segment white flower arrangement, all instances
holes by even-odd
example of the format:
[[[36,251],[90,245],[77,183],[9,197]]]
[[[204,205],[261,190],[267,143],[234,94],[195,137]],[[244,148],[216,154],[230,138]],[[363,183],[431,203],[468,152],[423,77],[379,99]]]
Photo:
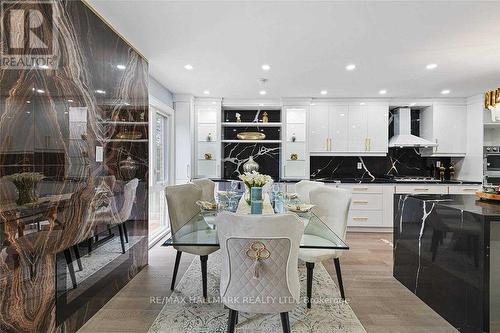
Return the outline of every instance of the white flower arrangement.
[[[240,178],[238,179],[242,180],[249,189],[253,187],[262,187],[267,183],[272,180],[270,176],[268,175],[261,174],[255,171],[251,171],[253,172],[246,172],[238,177]]]

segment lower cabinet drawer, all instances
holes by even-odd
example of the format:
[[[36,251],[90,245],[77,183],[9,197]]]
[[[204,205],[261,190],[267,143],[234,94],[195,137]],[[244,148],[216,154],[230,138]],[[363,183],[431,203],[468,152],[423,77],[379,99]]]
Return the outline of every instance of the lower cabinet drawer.
[[[476,184],[472,184],[474,185],[450,185],[449,188],[449,194],[469,194],[473,195],[482,188],[482,185]]]
[[[395,192],[397,193],[408,194],[448,194],[448,186],[440,186],[432,185],[423,184],[419,185],[402,185],[396,186]]]
[[[361,194],[353,193],[351,203],[351,210],[383,210],[383,194]]]
[[[348,222],[348,226],[355,227],[382,226],[383,224],[383,211],[375,211],[351,210],[349,213]]]

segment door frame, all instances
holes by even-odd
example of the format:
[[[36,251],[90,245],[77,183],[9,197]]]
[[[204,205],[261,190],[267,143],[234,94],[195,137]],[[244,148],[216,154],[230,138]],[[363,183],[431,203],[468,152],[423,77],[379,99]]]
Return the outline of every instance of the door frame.
[[[175,135],[174,131],[175,125],[175,114],[174,109],[157,98],[153,96],[149,95],[149,120],[148,127],[150,135],[149,146],[149,183],[148,192],[155,189],[158,186],[164,186],[175,184]],[[154,169],[153,146],[154,120],[157,113],[168,118],[168,128],[169,138],[167,139],[169,143],[168,150],[167,164],[168,172],[168,181],[157,184],[154,180],[154,172],[151,171]],[[168,228],[156,236],[152,239],[149,239],[149,248],[153,247],[160,240],[170,233],[170,229]]]

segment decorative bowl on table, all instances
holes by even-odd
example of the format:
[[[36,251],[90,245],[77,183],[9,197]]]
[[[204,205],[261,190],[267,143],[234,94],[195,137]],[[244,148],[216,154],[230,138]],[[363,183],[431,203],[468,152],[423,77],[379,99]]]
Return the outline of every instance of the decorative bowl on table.
[[[205,201],[199,200],[195,203],[204,211],[213,211],[217,210],[217,203]]]
[[[497,186],[487,185],[483,185],[483,192],[485,193],[489,193],[493,194],[497,193]]]
[[[297,213],[303,213],[308,212],[316,205],[306,204],[287,204],[287,206],[286,206],[288,210]]]
[[[237,138],[240,140],[264,140],[266,137],[267,136],[263,133],[259,132],[242,132],[237,134]]]

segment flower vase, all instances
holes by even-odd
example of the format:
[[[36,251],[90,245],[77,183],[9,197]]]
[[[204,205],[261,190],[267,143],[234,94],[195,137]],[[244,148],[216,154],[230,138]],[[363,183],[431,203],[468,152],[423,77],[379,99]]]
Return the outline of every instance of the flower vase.
[[[252,187],[250,191],[251,207],[251,214],[262,214],[263,208],[263,204],[262,187]]]

